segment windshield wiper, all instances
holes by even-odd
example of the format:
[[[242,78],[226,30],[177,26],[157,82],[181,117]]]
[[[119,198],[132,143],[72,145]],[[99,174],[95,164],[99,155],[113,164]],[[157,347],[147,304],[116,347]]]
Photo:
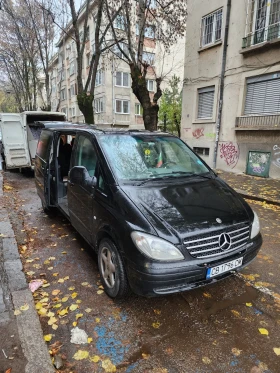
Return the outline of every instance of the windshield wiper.
[[[201,177],[207,179],[213,179],[213,176],[215,175],[208,175],[202,174],[190,173],[182,171],[172,171],[172,173],[171,174],[154,177],[151,177],[139,183],[138,186],[140,186],[150,181],[157,181],[167,179],[173,179],[176,177],[176,173],[179,176],[191,177],[195,176],[196,177]]]

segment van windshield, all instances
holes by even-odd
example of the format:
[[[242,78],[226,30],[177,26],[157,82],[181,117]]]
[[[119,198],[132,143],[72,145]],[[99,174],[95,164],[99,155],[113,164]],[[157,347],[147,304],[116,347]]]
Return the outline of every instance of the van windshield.
[[[193,175],[202,175],[210,171],[192,151],[178,138],[169,136],[158,136],[146,134],[133,135],[129,134],[112,134],[108,135],[104,134],[99,136],[101,146],[103,149],[116,177],[122,181],[142,180],[165,177],[173,177]]]

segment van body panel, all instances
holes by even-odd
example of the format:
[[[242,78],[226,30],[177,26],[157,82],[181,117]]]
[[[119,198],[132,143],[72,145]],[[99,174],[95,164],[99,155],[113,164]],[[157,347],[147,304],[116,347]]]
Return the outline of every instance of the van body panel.
[[[2,135],[2,139],[4,150],[5,161],[7,169],[30,167],[31,165],[29,152],[25,129],[24,128],[22,120],[21,115],[16,113],[0,113],[0,124]]]

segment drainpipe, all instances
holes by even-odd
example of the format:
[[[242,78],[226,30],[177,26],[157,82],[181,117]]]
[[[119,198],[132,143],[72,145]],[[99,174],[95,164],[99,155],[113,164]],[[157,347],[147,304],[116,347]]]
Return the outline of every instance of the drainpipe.
[[[221,75],[220,80],[220,89],[219,93],[218,110],[218,116],[216,124],[216,132],[215,143],[214,154],[213,167],[215,170],[216,166],[217,160],[218,147],[220,131],[222,114],[223,105],[224,91],[224,86],[225,74],[226,62],[228,43],[229,23],[230,19],[231,5],[231,0],[227,0],[227,9],[226,18],[225,31],[223,48],[222,61]]]
[[[115,105],[114,88],[115,72],[114,56],[113,55],[112,62],[112,126],[116,125],[115,124]]]

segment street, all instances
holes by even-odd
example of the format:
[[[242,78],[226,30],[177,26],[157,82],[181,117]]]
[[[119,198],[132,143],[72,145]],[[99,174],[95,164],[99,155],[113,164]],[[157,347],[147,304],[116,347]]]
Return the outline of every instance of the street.
[[[279,364],[280,332],[280,258],[279,245],[280,207],[257,201],[248,201],[260,217],[264,243],[256,260],[240,273],[210,286],[175,295],[147,299],[132,295],[123,301],[113,301],[104,292],[100,284],[96,256],[93,251],[60,213],[48,216],[42,211],[41,203],[36,193],[33,174],[12,172],[4,172],[4,199],[15,234],[27,280],[42,279],[46,283],[33,294],[44,335],[48,341],[48,349],[55,360],[60,356],[63,365],[58,371],[64,372],[87,373],[92,372],[185,373],[276,373],[280,371]],[[86,331],[89,343],[79,345],[70,342],[72,329],[76,326]]]

